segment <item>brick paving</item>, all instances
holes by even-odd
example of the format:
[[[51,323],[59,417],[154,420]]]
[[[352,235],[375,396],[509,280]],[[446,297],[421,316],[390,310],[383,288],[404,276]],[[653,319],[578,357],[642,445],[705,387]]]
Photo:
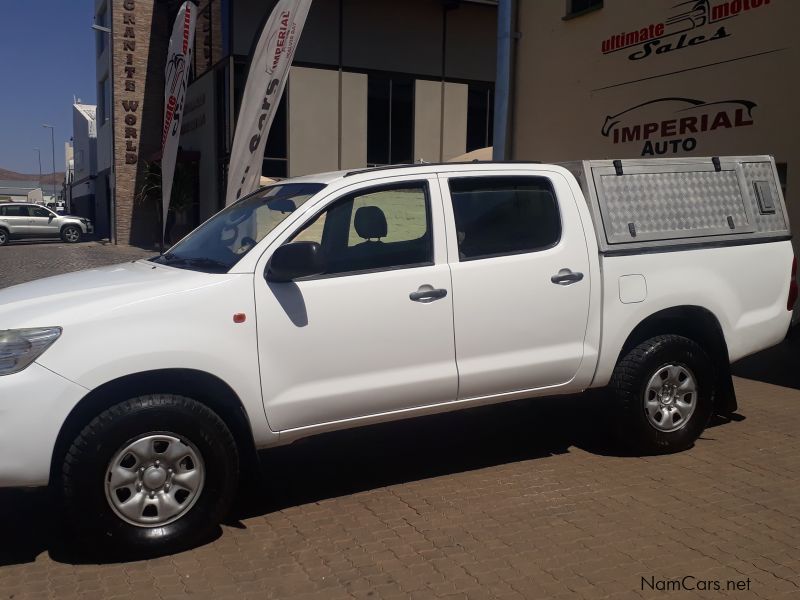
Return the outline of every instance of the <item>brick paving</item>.
[[[157,252],[129,246],[116,246],[103,242],[90,241],[73,244],[45,241],[14,241],[0,248],[0,288],[6,287],[43,277],[154,256]]]
[[[111,562],[65,539],[44,491],[0,490],[0,598],[301,598],[325,600],[343,598],[722,598],[795,599],[800,591],[800,391],[736,377],[741,410],[734,421],[715,423],[690,451],[668,456],[638,457],[616,455],[604,440],[605,406],[601,395],[525,401],[322,436],[263,453],[261,486],[243,492],[232,517],[222,526],[219,537],[205,546],[175,555],[139,562]],[[689,576],[685,584],[711,590],[674,591],[674,581]],[[745,589],[727,592],[728,581]],[[0,273],[4,267],[4,248],[0,250]]]

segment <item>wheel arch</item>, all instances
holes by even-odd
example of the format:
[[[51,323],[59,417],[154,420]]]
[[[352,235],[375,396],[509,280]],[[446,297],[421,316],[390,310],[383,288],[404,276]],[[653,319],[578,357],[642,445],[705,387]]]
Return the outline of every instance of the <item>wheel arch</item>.
[[[50,470],[50,484],[56,481],[65,455],[74,439],[89,422],[102,411],[123,400],[147,394],[168,393],[187,396],[205,405],[219,416],[230,430],[236,443],[243,469],[251,468],[257,464],[257,457],[251,425],[243,404],[232,388],[220,378],[204,371],[189,369],[162,369],[131,374],[104,383],[87,394],[73,408],[62,425],[54,446]]]
[[[692,340],[701,346],[708,354],[714,364],[717,380],[715,407],[722,413],[735,412],[737,405],[730,373],[730,363],[728,347],[723,328],[715,314],[705,307],[694,305],[683,305],[660,310],[643,319],[629,334],[618,355],[615,364],[632,349],[644,341],[656,336],[670,334],[679,335]]]
[[[728,361],[728,347],[721,324],[715,315],[706,308],[694,305],[684,305],[672,307],[655,312],[644,319],[631,331],[621,349],[618,360],[631,349],[647,339],[657,335],[674,334],[692,339],[707,351],[715,353],[711,358],[722,357]]]

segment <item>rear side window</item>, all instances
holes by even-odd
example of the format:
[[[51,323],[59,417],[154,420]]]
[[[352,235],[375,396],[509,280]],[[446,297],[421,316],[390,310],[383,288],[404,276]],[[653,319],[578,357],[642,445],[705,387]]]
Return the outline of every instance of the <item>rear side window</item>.
[[[28,206],[6,206],[1,208],[0,208],[2,216],[13,217],[28,217],[29,215]]]
[[[561,236],[561,221],[555,194],[550,181],[543,177],[509,176],[455,178],[448,180],[455,218],[460,260],[471,260],[543,250],[557,244]]]

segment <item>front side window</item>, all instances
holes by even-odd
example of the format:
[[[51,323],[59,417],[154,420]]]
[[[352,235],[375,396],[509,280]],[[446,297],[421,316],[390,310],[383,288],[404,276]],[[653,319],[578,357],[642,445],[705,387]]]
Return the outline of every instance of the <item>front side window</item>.
[[[31,212],[33,217],[40,217],[49,218],[54,215],[49,211],[43,208],[39,207],[31,207]]]
[[[495,176],[487,177],[455,178],[448,180],[455,218],[460,259],[463,261],[536,251],[552,247],[559,241],[561,234],[561,222],[554,191],[549,180],[543,177],[521,176]]]
[[[427,182],[414,182],[387,187],[373,188],[351,194],[337,201],[305,226],[291,241],[311,241],[319,243],[323,250],[327,265],[326,275],[340,274],[428,265],[433,263],[433,245],[431,227],[430,206]]]
[[[293,212],[326,186],[322,183],[288,183],[287,184],[268,187],[240,200],[216,214],[161,256],[152,260],[161,264],[209,272],[226,272],[251,250]]]

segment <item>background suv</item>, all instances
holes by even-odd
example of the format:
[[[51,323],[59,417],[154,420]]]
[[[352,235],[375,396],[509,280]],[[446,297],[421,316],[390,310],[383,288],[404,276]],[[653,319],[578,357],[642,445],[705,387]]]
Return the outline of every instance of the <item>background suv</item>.
[[[85,234],[93,233],[93,226],[89,220],[81,217],[66,215],[60,215],[41,205],[22,203],[0,203],[0,246],[7,244],[10,239],[46,237],[59,237],[69,243],[78,243]]]

